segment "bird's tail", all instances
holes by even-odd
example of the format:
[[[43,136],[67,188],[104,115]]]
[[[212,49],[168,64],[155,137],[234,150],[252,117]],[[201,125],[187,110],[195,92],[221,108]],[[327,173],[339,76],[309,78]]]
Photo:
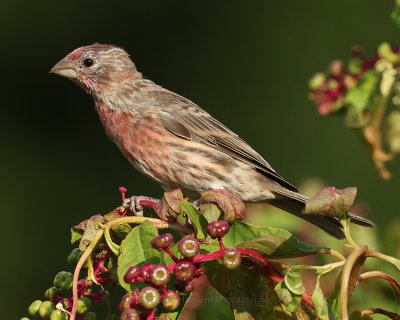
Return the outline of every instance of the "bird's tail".
[[[343,239],[345,236],[343,232],[343,227],[339,220],[333,217],[329,216],[324,216],[305,214],[302,213],[303,209],[308,198],[298,193],[292,192],[296,194],[296,198],[293,197],[293,195],[283,195],[286,197],[267,201],[272,205],[290,213],[307,221],[319,227],[326,232],[331,235],[338,239]],[[363,218],[352,213],[348,213],[351,219],[351,222],[364,226],[369,227],[374,227],[373,223],[367,219]]]

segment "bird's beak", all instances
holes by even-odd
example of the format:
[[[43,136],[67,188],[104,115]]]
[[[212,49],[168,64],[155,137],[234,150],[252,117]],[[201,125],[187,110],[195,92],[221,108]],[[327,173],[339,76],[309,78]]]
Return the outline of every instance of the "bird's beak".
[[[65,58],[61,60],[50,70],[50,73],[56,74],[70,79],[76,79],[78,75],[76,70],[73,66],[71,62]]]

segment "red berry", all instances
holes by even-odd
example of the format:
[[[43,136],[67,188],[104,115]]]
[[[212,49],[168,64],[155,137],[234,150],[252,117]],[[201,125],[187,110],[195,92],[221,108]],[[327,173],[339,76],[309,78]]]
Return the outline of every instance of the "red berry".
[[[133,309],[129,308],[124,310],[121,315],[120,320],[140,320],[140,317],[136,309]]]
[[[219,221],[214,221],[208,224],[207,229],[207,233],[213,238],[221,238],[225,236],[229,231],[230,227],[228,223],[225,221],[217,220]]]
[[[188,281],[193,279],[194,275],[195,269],[194,265],[190,261],[182,260],[178,262],[177,262],[174,267],[174,275],[177,281]]]
[[[146,281],[150,281],[150,271],[151,269],[154,265],[150,263],[144,263],[140,268],[140,274],[142,278]]]
[[[120,303],[119,306],[119,310],[122,311],[126,310],[126,309],[130,308],[131,304],[131,298],[129,294],[125,294],[122,298]]]
[[[127,271],[124,276],[124,281],[129,284],[134,284],[136,280],[136,277],[140,274],[139,272],[140,268],[137,266],[131,266]]]
[[[151,269],[149,274],[151,282],[155,285],[160,286],[165,284],[169,282],[170,278],[170,273],[167,267],[163,265],[154,265]]]
[[[169,311],[170,311],[174,310],[178,308],[180,303],[180,299],[179,295],[176,291],[170,290],[163,295],[162,302],[163,307]]]
[[[168,233],[160,235],[157,237],[152,239],[151,244],[153,248],[158,249],[165,248],[169,246],[172,242],[173,241],[173,237],[172,234]]]
[[[200,243],[195,239],[191,237],[181,239],[178,245],[178,248],[182,255],[187,258],[191,258],[197,255],[200,251]]]
[[[241,254],[236,249],[232,248],[230,249],[228,249],[223,253],[222,258],[223,264],[229,269],[233,269],[238,267],[241,263]]]
[[[158,290],[152,287],[146,287],[142,289],[141,288],[139,295],[139,302],[142,307],[146,309],[152,309],[156,307],[159,304],[160,300],[160,295]]]

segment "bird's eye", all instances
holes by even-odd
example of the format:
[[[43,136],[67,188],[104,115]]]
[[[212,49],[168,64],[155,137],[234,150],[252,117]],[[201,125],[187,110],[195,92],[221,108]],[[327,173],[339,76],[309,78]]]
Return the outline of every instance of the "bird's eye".
[[[83,62],[86,67],[89,67],[93,65],[94,63],[94,61],[92,59],[88,58],[83,61]]]

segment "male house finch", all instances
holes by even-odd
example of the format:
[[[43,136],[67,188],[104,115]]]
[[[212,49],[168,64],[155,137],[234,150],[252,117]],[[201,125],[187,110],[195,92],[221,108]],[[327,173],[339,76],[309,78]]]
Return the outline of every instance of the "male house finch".
[[[114,45],[94,44],[76,49],[55,65],[51,72],[73,80],[94,98],[96,108],[107,133],[134,167],[147,176],[158,182],[166,190],[179,188],[192,199],[197,199],[202,192],[213,189],[225,189],[239,196],[243,201],[256,203],[267,202],[304,219],[318,226],[336,238],[344,238],[340,222],[334,218],[314,215],[303,215],[302,210],[308,198],[300,194],[297,188],[286,181],[254,150],[236,134],[191,101],[144,78],[124,50]],[[365,226],[373,226],[372,222],[350,213],[352,221]]]

